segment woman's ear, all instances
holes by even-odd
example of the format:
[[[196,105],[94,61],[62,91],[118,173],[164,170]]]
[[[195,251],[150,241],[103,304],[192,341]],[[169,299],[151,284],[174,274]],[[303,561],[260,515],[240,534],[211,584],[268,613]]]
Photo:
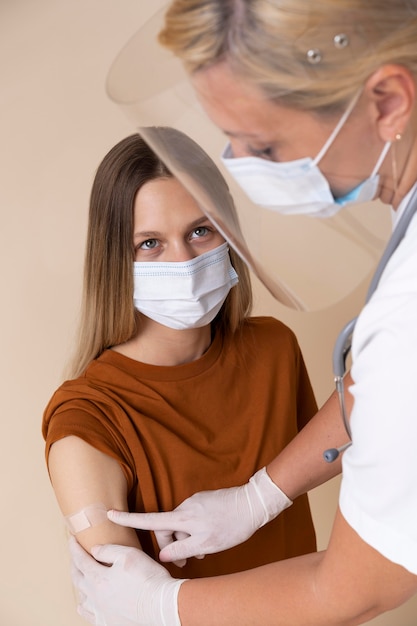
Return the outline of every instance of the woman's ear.
[[[393,141],[404,132],[412,114],[416,100],[416,82],[414,76],[405,66],[397,64],[387,64],[380,68],[370,76],[365,85],[365,89],[373,106],[379,134],[383,141]]]

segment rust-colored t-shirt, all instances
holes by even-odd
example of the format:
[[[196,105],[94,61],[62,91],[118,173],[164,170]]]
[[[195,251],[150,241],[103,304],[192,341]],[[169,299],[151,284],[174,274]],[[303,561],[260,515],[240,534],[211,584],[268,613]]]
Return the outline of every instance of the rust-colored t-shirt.
[[[249,318],[233,337],[224,338],[217,334],[207,352],[196,361],[172,367],[150,365],[135,361],[109,349],[90,364],[83,376],[66,382],[55,392],[45,411],[43,425],[47,458],[52,443],[66,436],[75,435],[119,461],[127,480],[129,510],[138,512],[169,511],[197,491],[235,486],[245,483],[253,473],[271,461],[316,412],[316,404],[299,347],[294,334],[283,324],[272,318]],[[173,565],[166,565],[173,576],[190,578],[231,573],[316,550],[315,537],[307,496],[301,496],[277,518],[259,530],[245,543],[222,553],[206,556],[204,560],[190,559],[182,570]],[[138,531],[143,550],[157,559],[158,549],[152,532]]]

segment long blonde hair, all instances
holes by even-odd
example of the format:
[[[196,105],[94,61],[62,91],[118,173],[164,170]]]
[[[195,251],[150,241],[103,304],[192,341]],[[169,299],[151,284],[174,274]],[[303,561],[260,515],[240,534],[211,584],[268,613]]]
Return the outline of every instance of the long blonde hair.
[[[111,149],[98,167],[91,191],[84,273],[82,307],[76,351],[68,370],[68,377],[75,378],[82,374],[88,364],[106,349],[126,341],[135,335],[140,314],[135,310],[133,302],[133,208],[137,192],[145,183],[158,178],[171,177],[171,172],[157,155],[152,151],[138,133],[124,139]],[[250,312],[252,304],[252,293],[248,269],[235,252],[230,250],[231,261],[239,277],[239,284],[231,290],[214,323],[223,332],[234,332]],[[221,172],[217,169],[216,188],[226,195],[230,205],[230,194]],[[167,129],[181,138],[182,149],[193,148],[197,145],[184,134],[172,129]],[[212,170],[213,162],[200,147],[198,152],[203,155],[201,165],[203,169],[209,162]]]
[[[398,63],[406,66],[417,76],[417,0],[173,0],[166,14],[165,26],[159,36],[160,42],[182,60],[188,72],[193,73],[225,60],[237,76],[257,87],[271,100],[279,99],[284,104],[306,110],[335,110],[344,106],[377,68],[386,63]]]

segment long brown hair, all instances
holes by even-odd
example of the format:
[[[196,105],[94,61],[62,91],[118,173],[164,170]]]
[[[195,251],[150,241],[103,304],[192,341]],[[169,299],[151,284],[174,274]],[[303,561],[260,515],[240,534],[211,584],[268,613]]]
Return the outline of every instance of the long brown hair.
[[[133,305],[133,211],[136,194],[145,183],[158,178],[172,177],[171,172],[138,133],[122,140],[110,150],[98,167],[91,191],[84,271],[84,279],[81,318],[79,327],[77,347],[68,373],[71,379],[81,375],[90,362],[99,356],[106,349],[127,341],[136,334],[139,315]],[[230,250],[231,261],[239,277],[239,284],[231,290],[214,323],[223,332],[234,332],[250,312],[252,305],[252,291],[247,267],[234,251]],[[194,142],[181,132],[182,145],[186,147],[188,141],[194,146]],[[219,179],[227,194],[228,190],[224,179],[218,170]]]

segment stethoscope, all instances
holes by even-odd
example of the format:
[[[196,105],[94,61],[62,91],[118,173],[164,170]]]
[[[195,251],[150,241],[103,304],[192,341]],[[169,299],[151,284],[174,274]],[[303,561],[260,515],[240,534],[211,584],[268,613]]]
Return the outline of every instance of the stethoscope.
[[[346,324],[338,336],[336,340],[333,352],[333,365],[334,379],[339,402],[340,409],[344,426],[349,438],[349,442],[338,448],[331,448],[324,451],[323,456],[326,462],[330,463],[337,459],[342,452],[352,445],[352,436],[349,422],[346,411],[344,388],[344,377],[346,373],[346,360],[351,348],[352,338],[353,333],[358,317],[357,316]],[[370,299],[376,290],[382,274],[386,267],[391,257],[406,234],[409,225],[414,215],[417,211],[417,187],[413,192],[390,238],[371,281],[366,297],[365,304],[369,302]]]

